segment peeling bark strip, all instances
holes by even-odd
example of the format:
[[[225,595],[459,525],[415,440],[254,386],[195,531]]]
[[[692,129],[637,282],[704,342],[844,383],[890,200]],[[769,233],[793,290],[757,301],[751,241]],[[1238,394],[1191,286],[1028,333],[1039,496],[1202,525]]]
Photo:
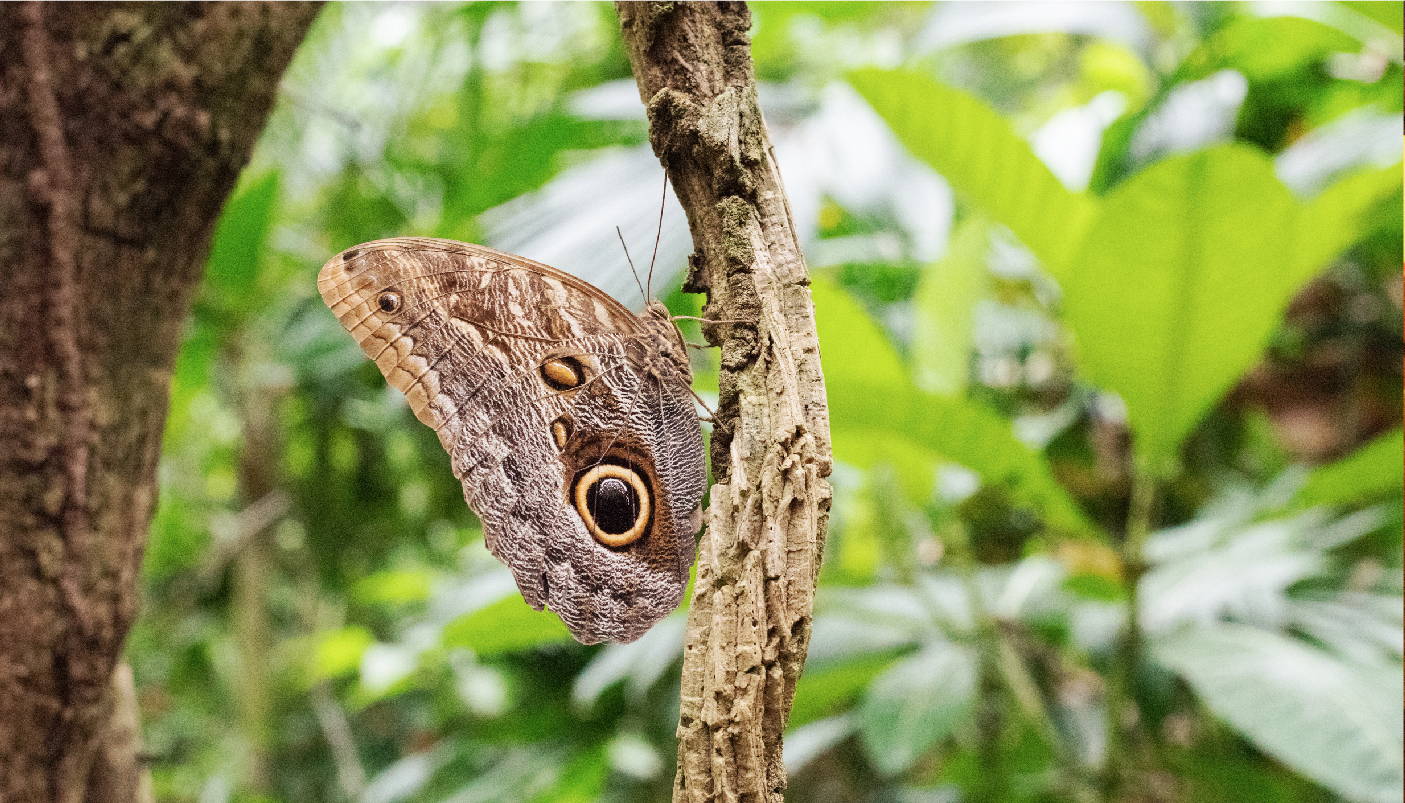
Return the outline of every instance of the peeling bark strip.
[[[723,349],[718,420],[711,445],[714,475],[707,530],[702,542],[685,646],[675,800],[780,800],[786,785],[780,744],[808,644],[814,592],[830,502],[830,448],[827,410],[806,268],[757,100],[749,44],[750,14],[744,3],[616,3],[624,37],[649,119],[651,140],[687,213],[695,247],[686,290],[708,293],[707,318],[756,321],[755,325],[722,324],[706,327],[709,341]]]
[[[130,680],[112,673],[137,604],[137,578],[155,493],[155,475],[172,365],[217,214],[262,127],[282,71],[317,9],[304,4],[10,4],[0,5],[0,258],[6,287],[0,298],[0,801],[126,801],[139,789]]]

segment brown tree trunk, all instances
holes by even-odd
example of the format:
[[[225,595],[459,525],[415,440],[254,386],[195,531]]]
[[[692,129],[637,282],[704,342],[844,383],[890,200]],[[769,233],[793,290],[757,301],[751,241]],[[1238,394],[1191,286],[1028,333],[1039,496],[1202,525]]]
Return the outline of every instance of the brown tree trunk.
[[[216,217],[266,118],[281,73],[317,10],[304,4],[76,4],[0,5],[0,257],[6,288],[0,296],[0,801],[130,800],[135,743],[129,699],[114,713],[113,671],[137,604],[137,576],[155,494],[155,475],[172,365]]]
[[[649,119],[651,141],[687,213],[695,249],[686,290],[708,293],[707,318],[746,321],[705,326],[710,343],[721,346],[720,405],[711,445],[713,475],[707,530],[702,540],[685,645],[675,800],[781,800],[785,786],[781,740],[808,645],[814,592],[830,502],[829,474],[831,463],[827,410],[806,268],[757,99],[749,45],[750,14],[744,3],[617,3],[623,34]]]

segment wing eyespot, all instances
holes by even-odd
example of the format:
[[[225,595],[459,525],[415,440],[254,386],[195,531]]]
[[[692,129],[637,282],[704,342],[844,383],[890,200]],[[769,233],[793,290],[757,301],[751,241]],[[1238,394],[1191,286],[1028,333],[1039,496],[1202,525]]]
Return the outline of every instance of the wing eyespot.
[[[639,472],[630,467],[613,464],[598,464],[582,473],[576,480],[572,496],[575,508],[592,537],[604,546],[614,549],[626,547],[642,538],[648,530],[652,512],[651,497],[647,484]]]
[[[380,294],[377,299],[377,306],[382,312],[389,313],[394,313],[401,309],[403,302],[401,295],[395,291],[385,291]]]
[[[585,383],[585,368],[578,359],[568,356],[549,358],[541,364],[540,371],[543,381],[554,390],[565,391],[574,389]]]
[[[550,424],[550,430],[554,441],[558,449],[564,450],[571,434],[572,430],[572,421],[568,415],[561,415]]]

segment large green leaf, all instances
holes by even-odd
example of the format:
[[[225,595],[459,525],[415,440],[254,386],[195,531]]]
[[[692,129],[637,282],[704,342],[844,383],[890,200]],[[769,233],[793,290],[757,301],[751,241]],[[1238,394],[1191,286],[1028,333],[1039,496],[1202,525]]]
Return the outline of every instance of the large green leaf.
[[[974,306],[985,285],[988,226],[981,220],[968,218],[953,233],[945,255],[924,271],[914,294],[914,328],[911,351],[917,384],[925,390],[946,395],[959,396],[964,394],[969,380]]]
[[[866,69],[852,73],[848,80],[885,120],[899,140],[914,155],[946,178],[958,194],[1010,229],[1057,277],[1077,248],[1095,212],[1095,202],[1085,195],[1068,191],[1005,119],[981,99],[915,71]]]
[[[1078,338],[1080,364],[1094,383],[1124,398],[1140,452],[1154,466],[1164,466],[1181,441],[1207,410],[1257,359],[1288,302],[1302,283],[1360,234],[1360,212],[1389,189],[1377,179],[1333,188],[1309,205],[1300,204],[1274,175],[1271,162],[1260,151],[1230,144],[1164,160],[1126,181],[1107,197],[1074,265],[1063,279],[1066,318]]]
[[[970,712],[976,699],[977,673],[975,656],[968,649],[952,644],[940,644],[898,660],[872,683],[859,709],[859,733],[871,761],[880,772],[891,775],[905,771],[924,753],[948,735]]]
[[[1197,627],[1158,640],[1154,646],[1156,659],[1182,676],[1211,710],[1263,750],[1348,799],[1362,801],[1400,801],[1402,784],[1402,704],[1399,670],[1387,671],[1349,664],[1328,653],[1277,633],[1239,624],[1222,623]]]
[[[816,277],[812,286],[825,373],[836,457],[864,468],[887,460],[908,474],[919,469],[917,451],[926,452],[933,463],[940,460],[961,464],[980,475],[986,483],[1007,487],[1017,501],[1041,511],[1051,525],[1075,534],[1093,529],[1067,491],[1057,483],[1043,457],[1017,439],[1007,419],[975,402],[925,393],[914,387],[890,341],[854,299],[826,279]],[[884,444],[903,443],[902,448],[884,449]]]
[[[900,387],[910,384],[908,371],[902,359],[884,331],[852,296],[828,278],[817,276],[812,279],[811,289],[821,347],[822,363],[829,388],[848,383]],[[843,427],[841,420],[832,424]]]
[[[1346,504],[1394,493],[1398,499],[1402,486],[1402,450],[1405,446],[1401,430],[1397,429],[1375,439],[1338,461],[1316,468],[1309,476],[1298,496],[1298,502],[1304,506]]]

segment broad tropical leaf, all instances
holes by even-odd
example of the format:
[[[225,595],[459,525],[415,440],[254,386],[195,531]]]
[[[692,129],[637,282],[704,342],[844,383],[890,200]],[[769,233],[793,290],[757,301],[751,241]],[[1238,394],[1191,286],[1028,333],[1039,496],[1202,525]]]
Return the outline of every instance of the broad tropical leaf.
[[[1351,801],[1399,801],[1402,787],[1402,704],[1399,666],[1390,671],[1351,665],[1328,653],[1274,632],[1239,624],[1222,623],[1192,628],[1157,641],[1153,649],[1158,660],[1184,677],[1211,710],[1262,749]]]
[[[1052,273],[1059,276],[1081,241],[1094,213],[1095,202],[1086,195],[1070,192],[1014,130],[1009,122],[982,100],[915,71],[866,69],[851,73],[849,81],[878,112],[909,151],[948,180],[960,196],[968,200],[994,220],[1008,226],[1023,243],[1038,256]]]

